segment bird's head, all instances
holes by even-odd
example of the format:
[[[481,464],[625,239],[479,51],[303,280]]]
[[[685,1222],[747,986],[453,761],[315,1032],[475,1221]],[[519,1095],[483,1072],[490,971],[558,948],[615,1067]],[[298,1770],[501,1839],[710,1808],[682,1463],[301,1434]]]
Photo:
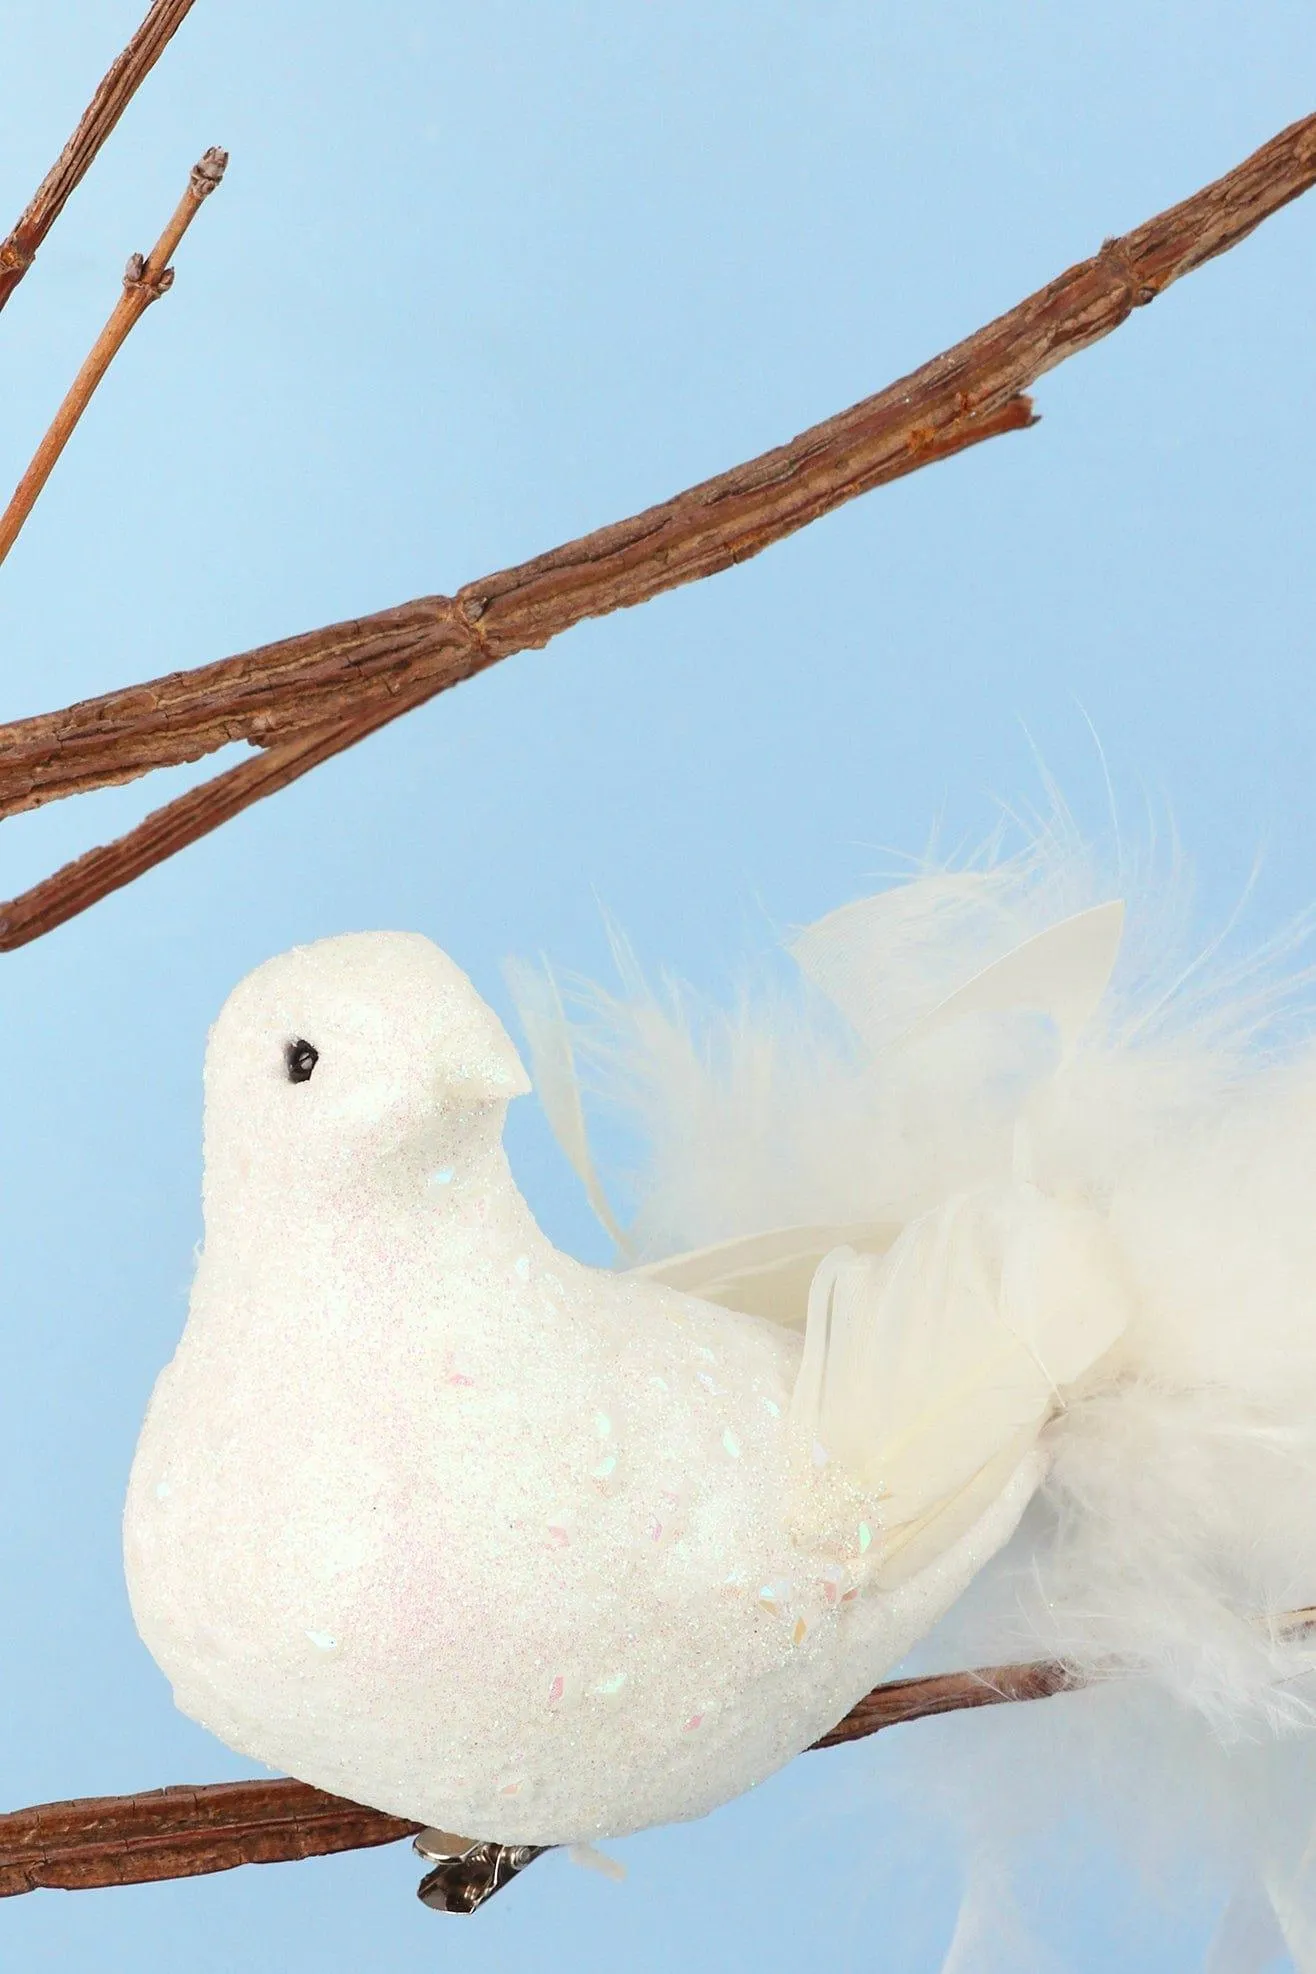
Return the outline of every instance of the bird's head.
[[[252,1177],[310,1182],[360,1175],[367,1165],[400,1161],[415,1168],[498,1142],[505,1102],[531,1088],[525,1070],[503,1026],[458,967],[428,939],[415,933],[361,933],[326,939],[273,958],[248,975],[229,996],[211,1032],[205,1066],[207,1188]]]

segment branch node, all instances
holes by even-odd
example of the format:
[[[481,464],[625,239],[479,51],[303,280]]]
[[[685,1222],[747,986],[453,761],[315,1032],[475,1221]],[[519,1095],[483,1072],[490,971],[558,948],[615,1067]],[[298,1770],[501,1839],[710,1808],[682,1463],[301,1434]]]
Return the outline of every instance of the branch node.
[[[1127,240],[1122,236],[1112,236],[1103,241],[1097,258],[1099,262],[1114,270],[1125,286],[1125,298],[1130,309],[1145,306],[1157,298],[1161,286],[1149,280],[1138,271],[1129,252]]]
[[[172,266],[167,266],[152,276],[150,271],[148,257],[139,252],[131,254],[126,265],[123,280],[124,292],[129,295],[144,295],[147,303],[156,300],[170,289],[174,283],[175,272]]]
[[[480,621],[488,610],[490,599],[486,596],[477,595],[471,598],[460,591],[451,601],[459,627],[471,655],[471,661],[465,675],[469,677],[495,662],[498,655],[490,647]]]

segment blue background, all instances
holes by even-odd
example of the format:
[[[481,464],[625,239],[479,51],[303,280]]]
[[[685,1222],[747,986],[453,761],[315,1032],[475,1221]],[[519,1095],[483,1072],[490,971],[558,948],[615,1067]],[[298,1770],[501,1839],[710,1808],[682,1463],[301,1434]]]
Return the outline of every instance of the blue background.
[[[632,511],[779,441],[906,371],[1120,232],[1219,174],[1313,103],[1316,27],[1309,0],[1111,0],[1099,9],[1028,0],[502,0],[423,6],[416,0],[200,0],[0,321],[0,478],[13,483],[115,295],[125,255],[152,242],[202,147],[228,145],[230,176],[179,252],[177,287],[133,334],[0,577],[3,715],[20,715],[476,577]],[[1127,817],[1169,810],[1198,876],[1202,924],[1224,920],[1262,857],[1247,916],[1260,938],[1315,893],[1312,507],[1316,200],[1303,201],[1039,386],[1042,423],[855,503],[744,567],[511,660],[339,759],[39,944],[0,961],[0,1207],[4,1372],[0,1385],[0,1789],[5,1805],[253,1773],[178,1715],[133,1631],[120,1578],[118,1508],[144,1400],[181,1327],[199,1212],[199,1066],[206,1027],[232,983],[271,951],[345,928],[416,927],[439,939],[501,1007],[503,956],[541,950],[587,971],[605,966],[599,900],[625,923],[643,955],[717,991],[776,928],[839,903],[898,850],[982,835],[1005,803],[1039,799],[1039,755],[1084,819],[1105,817],[1099,734]],[[627,1841],[621,1889],[551,1858],[473,1923],[425,1913],[406,1848],[129,1891],[37,1895],[0,1907],[0,1960],[22,1969],[658,1969],[937,1968],[957,1892],[949,1852],[895,1786],[896,1738],[806,1760],[705,1823]],[[0,199],[17,215],[140,12],[138,0],[4,0]],[[1213,1894],[1186,1916],[1108,1876],[1094,1851],[1090,1899],[1040,1920],[1077,1968],[1174,1971],[1199,1962]],[[0,896],[135,820],[213,763],[8,822],[0,846]],[[597,1259],[603,1250],[529,1103],[511,1133],[518,1174],[555,1239]],[[947,1758],[984,1724],[968,1719],[905,1730],[944,1737]]]

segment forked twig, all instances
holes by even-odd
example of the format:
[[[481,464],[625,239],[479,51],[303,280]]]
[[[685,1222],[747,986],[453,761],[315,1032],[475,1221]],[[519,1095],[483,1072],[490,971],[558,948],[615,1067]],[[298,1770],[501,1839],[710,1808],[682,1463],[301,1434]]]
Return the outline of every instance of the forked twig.
[[[229,158],[224,150],[211,146],[192,169],[186,190],[148,257],[135,252],[128,261],[120,297],[87,356],[0,519],[0,562],[4,561],[83,412],[117,352],[146,309],[173,285],[174,273],[170,259],[202,203],[220,183]]]
[[[1026,388],[1043,373],[1106,335],[1177,279],[1238,243],[1266,218],[1316,183],[1316,115],[1292,125],[1217,182],[1116,240],[922,368],[785,445],[640,514],[464,587],[453,597],[425,598],[0,728],[0,817],[75,793],[128,781],[158,766],[194,760],[236,738],[277,749],[300,735],[305,750],[279,754],[273,774],[246,763],[161,809],[126,837],[71,864],[0,908],[0,951],[29,942],[398,714],[519,650],[539,648],[582,619],[625,608],[749,558],[853,497],[993,436],[1033,422]]]
[[[16,949],[77,914],[241,812],[254,801],[294,781],[353,742],[409,710],[415,701],[399,694],[398,700],[369,706],[355,723],[342,721],[308,731],[269,748],[150,814],[139,826],[109,844],[91,850],[0,909],[0,951]]]
[[[192,7],[193,0],[155,0],[136,32],[106,73],[78,125],[15,227],[0,245],[0,310],[26,274],[41,244],[137,90]]]

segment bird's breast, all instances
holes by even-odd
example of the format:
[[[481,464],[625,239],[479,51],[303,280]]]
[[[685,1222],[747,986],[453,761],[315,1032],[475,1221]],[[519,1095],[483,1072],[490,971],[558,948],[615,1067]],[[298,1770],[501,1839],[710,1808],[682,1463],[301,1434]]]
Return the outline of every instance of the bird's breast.
[[[518,1270],[457,1281],[396,1279],[365,1308],[343,1268],[302,1284],[298,1309],[250,1284],[239,1296],[199,1279],[186,1337],[156,1391],[134,1465],[125,1532],[130,1583],[138,1625],[185,1708],[236,1747],[349,1795],[440,1821],[482,1789],[510,1832],[563,1772],[571,1745],[625,1746],[630,1761],[695,1761],[700,1734],[745,1737],[768,1687],[812,1697],[824,1713],[835,1679],[849,1580],[842,1559],[797,1555],[791,1545],[786,1415],[799,1340],[666,1291],[560,1265]],[[422,1758],[433,1787],[420,1805],[415,1766]],[[610,1781],[598,1801],[622,1801]]]

